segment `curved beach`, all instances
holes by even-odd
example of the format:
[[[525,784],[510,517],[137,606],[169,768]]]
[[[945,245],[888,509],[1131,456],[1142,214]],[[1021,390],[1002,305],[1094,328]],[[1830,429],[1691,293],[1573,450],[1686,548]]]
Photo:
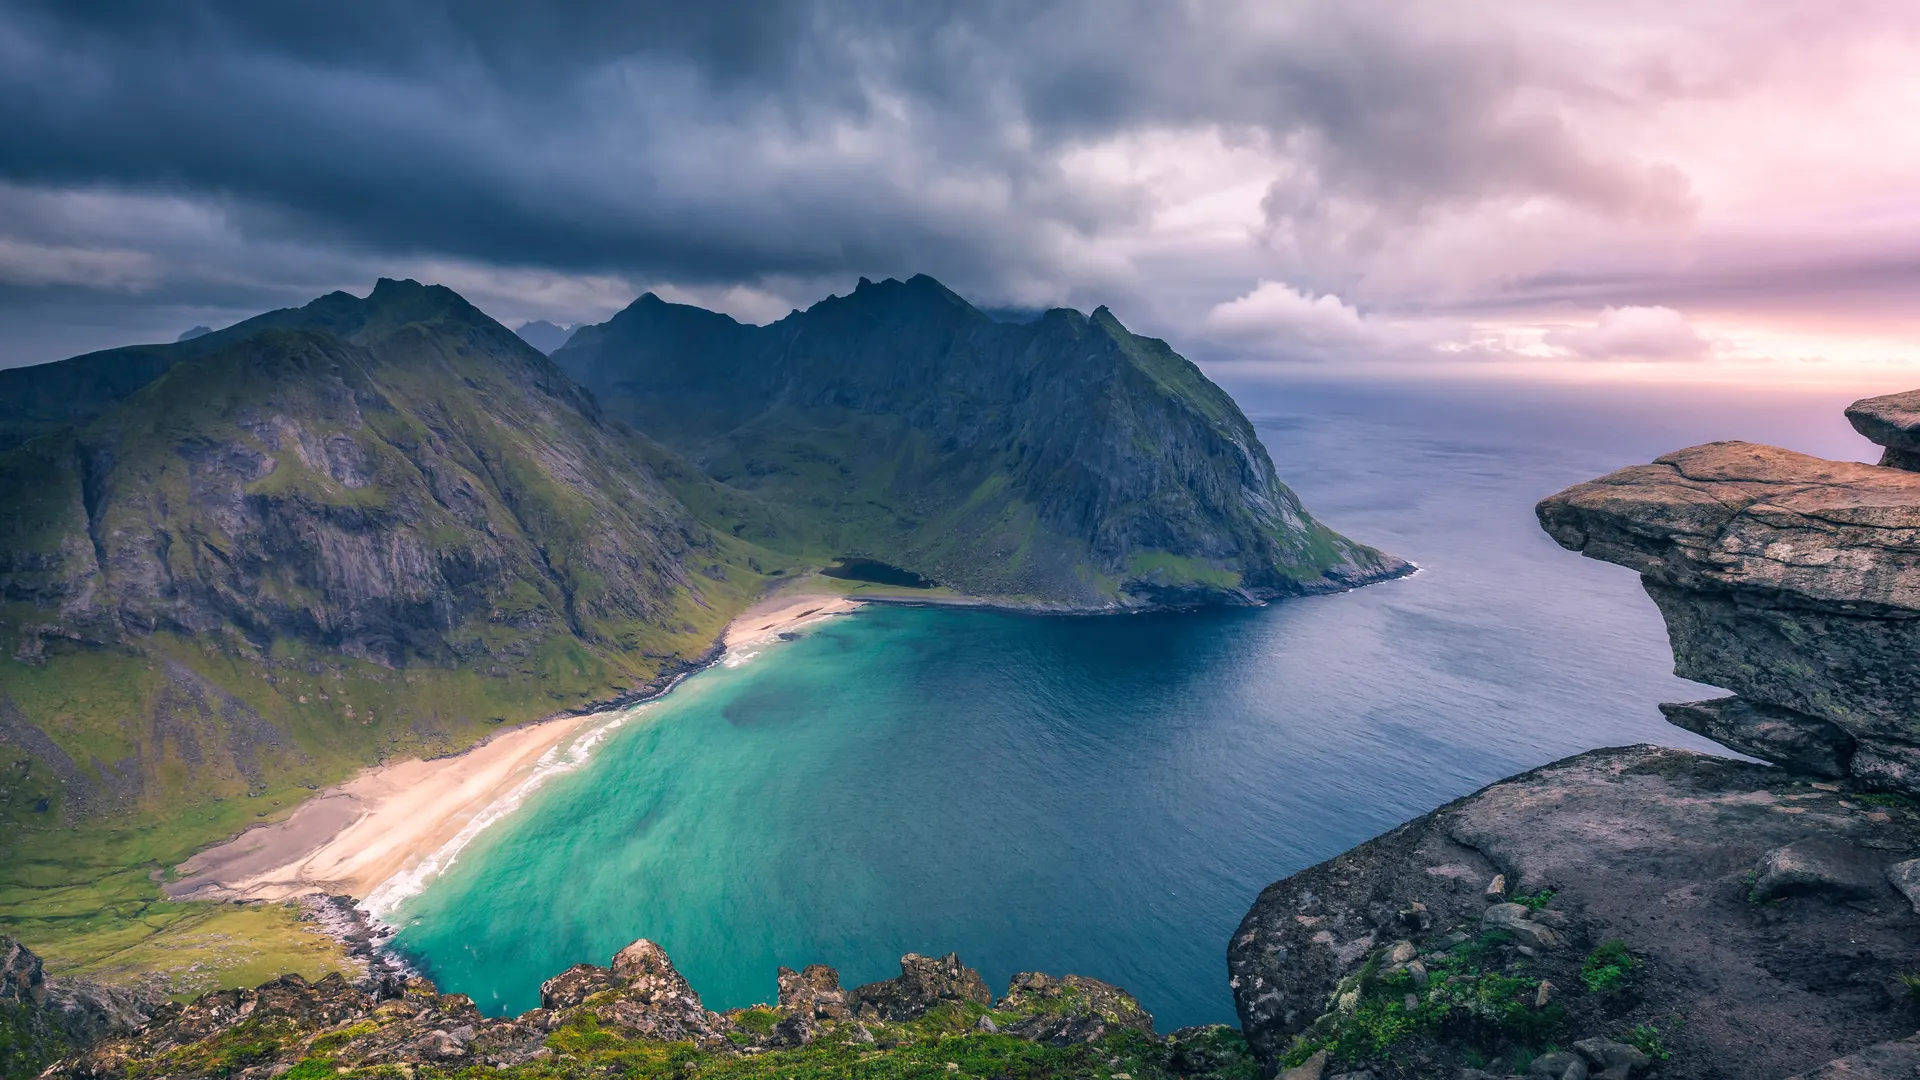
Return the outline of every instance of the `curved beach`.
[[[556,717],[510,729],[460,754],[428,760],[412,759],[369,768],[350,780],[318,792],[281,821],[255,827],[189,858],[165,889],[170,898],[241,901],[280,901],[308,895],[345,895],[364,901],[413,885],[443,866],[472,835],[509,810],[548,775],[577,766],[600,738],[630,714],[631,706],[599,713]],[[857,609],[861,603],[836,595],[797,594],[768,597],[747,609],[723,632],[722,643],[729,654],[770,642],[803,626]]]

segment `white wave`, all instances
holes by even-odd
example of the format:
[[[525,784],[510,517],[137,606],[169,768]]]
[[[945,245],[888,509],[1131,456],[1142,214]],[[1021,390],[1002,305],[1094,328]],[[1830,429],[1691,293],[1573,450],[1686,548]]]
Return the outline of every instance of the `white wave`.
[[[504,795],[482,808],[458,833],[430,855],[380,883],[359,907],[372,919],[381,920],[408,899],[419,894],[436,877],[454,864],[459,854],[486,829],[516,811],[532,793],[553,776],[571,772],[586,764],[595,750],[615,731],[653,705],[659,698],[619,711],[603,714],[607,719],[543,753],[527,776]]]

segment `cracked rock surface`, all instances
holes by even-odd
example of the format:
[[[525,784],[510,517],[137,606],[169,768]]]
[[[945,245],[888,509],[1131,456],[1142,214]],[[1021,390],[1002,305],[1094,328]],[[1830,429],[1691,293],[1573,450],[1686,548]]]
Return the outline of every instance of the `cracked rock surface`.
[[[1273,1076],[1314,1031],[1349,1031],[1341,1015],[1365,1018],[1408,991],[1423,1006],[1478,971],[1500,1023],[1477,1020],[1473,1006],[1453,1006],[1433,1032],[1401,1039],[1386,1060],[1330,1060],[1327,1075],[1367,1068],[1378,1077],[1457,1077],[1470,1061],[1499,1077],[1510,1070],[1485,1063],[1597,1038],[1625,1044],[1636,1027],[1651,1025],[1672,1057],[1656,1065],[1661,1078],[1785,1078],[1913,1032],[1917,1016],[1898,975],[1920,966],[1920,918],[1888,873],[1920,851],[1920,813],[1907,800],[1864,797],[1845,785],[1676,749],[1638,746],[1592,751],[1495,784],[1264,890],[1231,941],[1228,958],[1236,1004],[1249,1042]],[[1629,956],[1613,985],[1592,986],[1590,955],[1617,940]],[[1397,958],[1412,952],[1426,982],[1395,974]],[[1486,896],[1494,875],[1505,875],[1509,900]],[[1756,897],[1755,884],[1771,868],[1778,891]]]

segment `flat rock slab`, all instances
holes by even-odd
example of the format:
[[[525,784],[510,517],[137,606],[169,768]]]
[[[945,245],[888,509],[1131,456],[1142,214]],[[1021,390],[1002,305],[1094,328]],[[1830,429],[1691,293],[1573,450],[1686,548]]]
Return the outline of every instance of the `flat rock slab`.
[[[1890,450],[1908,453],[1920,452],[1920,391],[1907,391],[1899,393],[1863,399],[1855,402],[1845,410],[1845,415],[1856,431],[1874,443]]]
[[[1760,444],[1730,441],[1693,446],[1570,488],[1542,501],[1535,510],[1544,529],[1565,548],[1629,567],[1669,585],[1764,594],[1842,614],[1920,615],[1920,474],[1858,463],[1832,461]]]
[[[1920,472],[1822,459],[1748,442],[1719,442],[1691,448],[1566,489],[1535,508],[1543,528],[1562,546],[1637,570],[1667,624],[1678,675],[1731,690],[1755,708],[1740,716],[1724,705],[1669,711],[1676,722],[1788,767],[1831,774],[1836,769],[1879,787],[1920,795],[1920,628]]]
[[[1719,1077],[1778,1080],[1913,1031],[1914,1015],[1896,975],[1920,968],[1920,917],[1885,875],[1891,867],[1920,853],[1920,811],[1865,803],[1843,789],[1775,769],[1666,748],[1642,746],[1588,752],[1493,785],[1264,890],[1229,945],[1229,967],[1243,1028],[1257,1052],[1275,1060],[1328,1005],[1328,995],[1374,951],[1411,936],[1423,955],[1454,933],[1477,934],[1491,905],[1484,892],[1494,874],[1505,874],[1511,896],[1551,889],[1559,946],[1501,960],[1552,982],[1567,1016],[1560,1046],[1595,1037],[1617,1039],[1642,1023],[1656,1025],[1673,1057],[1658,1066],[1666,1080]],[[1752,901],[1755,864],[1783,848],[1805,856],[1823,850],[1808,838],[1831,838],[1849,853],[1848,873],[1874,874],[1875,885],[1841,896],[1829,891]],[[1617,938],[1639,961],[1626,991],[1590,992],[1581,981],[1581,961],[1594,946]],[[1443,1044],[1418,1050],[1430,1059],[1373,1065],[1381,1079],[1433,1075],[1461,1062]],[[1404,914],[1418,901],[1431,921],[1424,931]]]
[[[1708,700],[1659,704],[1662,714],[1675,726],[1694,732],[1744,754],[1785,765],[1802,772],[1835,779],[1846,776],[1855,750],[1854,739],[1828,720],[1753,703],[1735,696]]]
[[[1863,850],[1839,835],[1819,832],[1765,853],[1755,867],[1755,879],[1748,896],[1753,902],[1768,902],[1795,895],[1826,895],[1846,899],[1871,900],[1893,881],[1884,854]]]

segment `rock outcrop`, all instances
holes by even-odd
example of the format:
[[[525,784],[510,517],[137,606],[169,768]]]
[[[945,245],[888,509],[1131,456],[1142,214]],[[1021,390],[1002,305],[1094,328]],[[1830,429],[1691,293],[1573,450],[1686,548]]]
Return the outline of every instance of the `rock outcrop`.
[[[1920,793],[1920,600],[1920,474],[1900,468],[1829,461],[1763,445],[1723,441],[1683,450],[1569,489],[1542,501],[1537,510],[1543,528],[1564,547],[1636,570],[1668,624],[1677,675],[1735,690],[1737,698],[1667,706],[1670,719],[1747,754],[1822,776],[1850,775],[1882,789]],[[1882,408],[1854,416],[1858,426],[1891,439],[1889,418],[1907,415]]]
[[[1111,1030],[1127,1029],[1152,1034],[1153,1019],[1130,994],[1110,984],[1075,975],[1056,978],[1037,972],[1015,974],[1000,1007],[1030,1014],[1004,1029],[1020,1037],[1062,1045],[1095,1041]]]
[[[978,974],[955,957],[903,956],[901,976],[843,992],[835,969],[820,965],[780,972],[778,1003],[716,1013],[707,1009],[658,944],[642,939],[617,952],[608,967],[579,964],[543,983],[540,1007],[512,1018],[485,1017],[466,996],[440,993],[425,979],[386,977],[356,987],[335,974],[314,984],[290,975],[250,990],[217,991],[186,1005],[164,1005],[145,1028],[110,1035],[48,1070],[47,1080],[129,1080],[156,1075],[227,1080],[268,1080],[285,1075],[381,1077],[427,1065],[448,1074],[479,1067],[510,1078],[599,1074],[698,1076],[744,1057],[768,1055],[765,1075],[841,1075],[865,1065],[875,1076],[927,1069],[931,1060],[962,1058],[1000,1069],[1015,1061],[1022,1075],[1118,1073],[1123,1077],[1240,1077],[1249,1071],[1245,1044],[1227,1028],[1195,1028],[1159,1038],[1139,1004],[1117,987],[1077,976],[1019,975],[997,1006]],[[24,967],[9,965],[7,987],[37,985]],[[896,1064],[873,1059],[897,1053]]]
[[[1920,845],[1920,809],[1902,799],[1870,799],[1813,777],[1672,749],[1644,746],[1594,751],[1504,780],[1264,890],[1228,947],[1229,968],[1244,1033],[1272,1076],[1325,1051],[1327,1076],[1368,1068],[1377,1079],[1466,1076],[1462,1068],[1539,1076],[1640,1076],[1656,1066],[1660,1078],[1778,1080],[1913,1032],[1916,1012],[1901,976],[1920,967],[1920,917],[1896,883]],[[1555,1045],[1580,1059],[1547,1056]]]
[[[1883,447],[1881,466],[1911,470],[1920,468],[1920,390],[1857,400],[1845,410],[1845,416],[1856,430],[1872,442]]]
[[[942,1002],[990,1004],[993,996],[976,971],[963,965],[955,953],[936,958],[909,953],[901,958],[901,976],[861,986],[850,992],[849,1003],[862,1018],[896,1021],[911,1020]]]
[[[40,958],[13,938],[0,934],[0,1077],[31,1075],[53,1059],[107,1037],[130,1033],[149,1020],[159,1002],[137,991],[74,979],[47,978]]]
[[[1652,746],[1593,751],[1500,782],[1265,890],[1228,948],[1233,987],[1245,1034],[1270,1075],[1312,1076],[1364,1069],[1370,1077],[1631,1077],[1654,1071],[1669,1078],[1911,1075],[1920,949],[1920,802],[1920,630],[1920,392],[1857,402],[1847,413],[1857,429],[1887,448],[1880,465],[1834,462],[1743,441],[1701,445],[1570,488],[1538,504],[1541,526],[1564,547],[1636,570],[1668,625],[1678,675],[1734,690],[1734,696],[1660,706],[1670,722],[1780,767],[1775,769]]]

